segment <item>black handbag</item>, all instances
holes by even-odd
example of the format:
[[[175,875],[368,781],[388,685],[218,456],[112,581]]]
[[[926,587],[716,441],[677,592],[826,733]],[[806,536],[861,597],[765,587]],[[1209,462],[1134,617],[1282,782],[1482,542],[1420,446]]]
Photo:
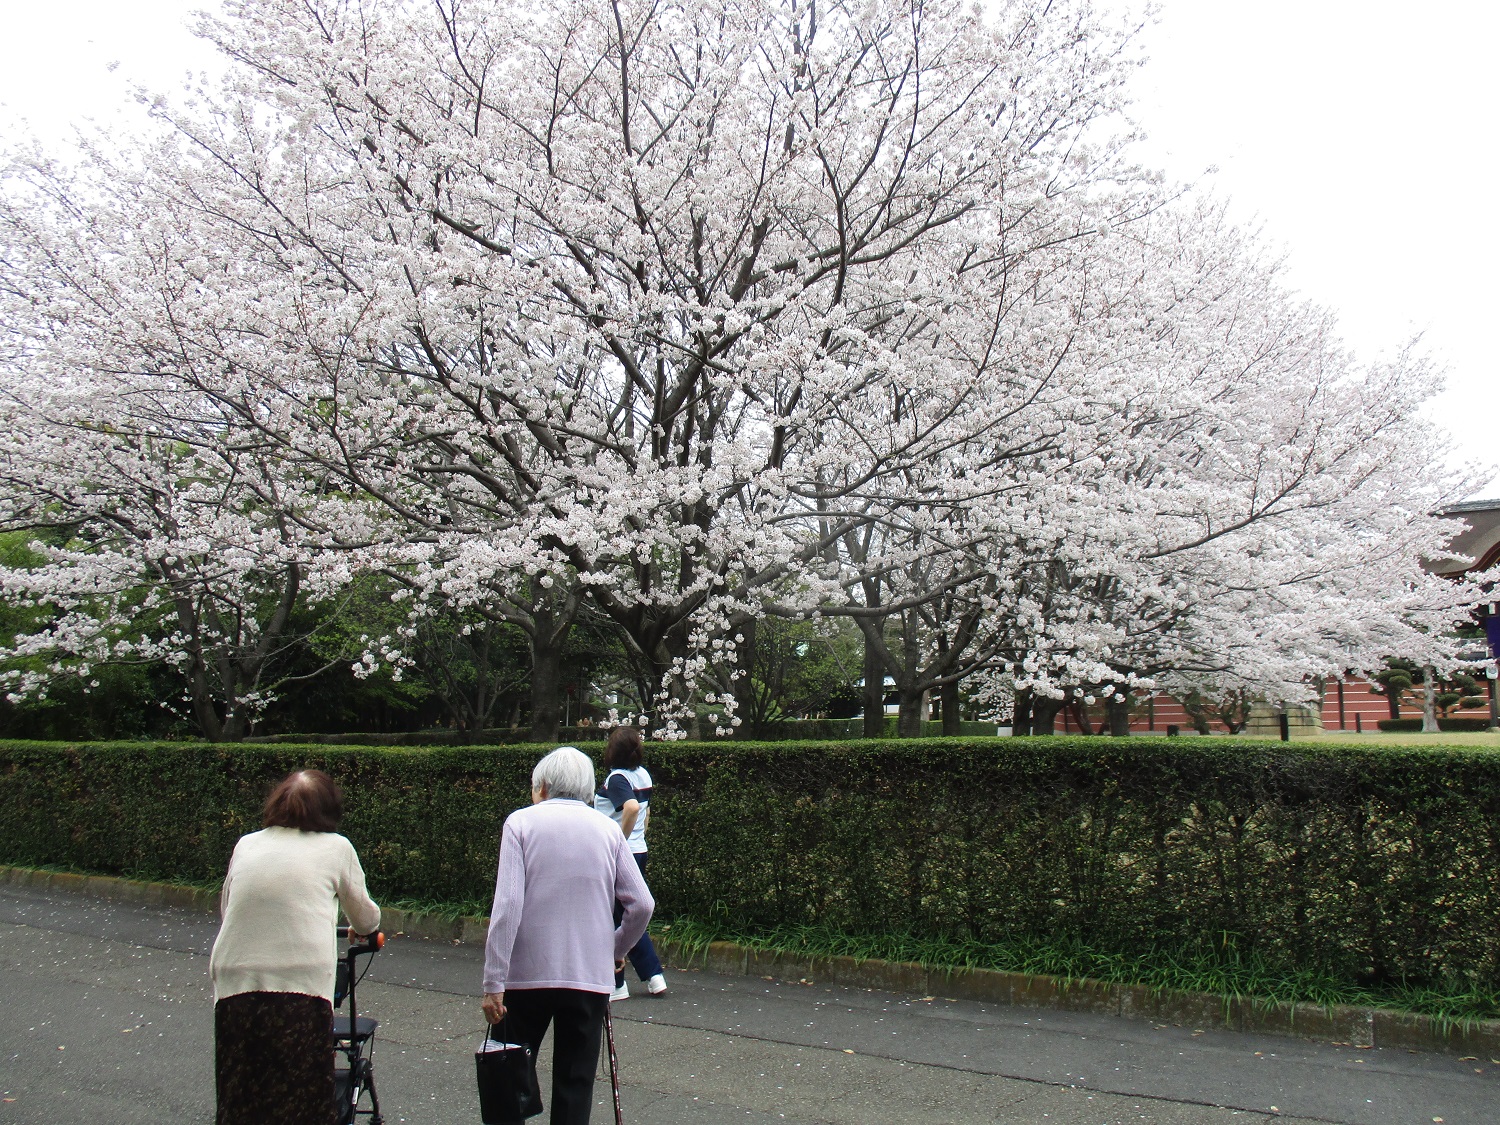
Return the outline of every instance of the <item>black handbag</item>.
[[[534,1055],[529,1047],[517,1044],[503,1048],[475,1051],[476,1073],[482,1123],[486,1125],[507,1125],[539,1114],[544,1110],[536,1073]],[[502,1024],[490,1026],[487,1041],[506,1042],[501,1033]]]

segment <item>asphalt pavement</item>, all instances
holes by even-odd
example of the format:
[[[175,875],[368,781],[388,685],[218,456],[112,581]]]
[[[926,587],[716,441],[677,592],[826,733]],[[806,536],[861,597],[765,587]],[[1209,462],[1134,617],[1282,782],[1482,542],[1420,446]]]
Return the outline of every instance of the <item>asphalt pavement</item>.
[[[967,1002],[695,972],[672,972],[665,998],[633,997],[614,1006],[626,1125],[894,1125],[916,1121],[938,1125],[1212,1125],[1274,1121],[1391,1125],[1495,1125],[1500,1122],[1500,1061],[1385,1049],[1364,1050],[1265,1036],[1157,1025],[1110,1016],[1017,1009]],[[213,1117],[212,999],[206,968],[217,920],[191,911],[110,902],[52,888],[0,887],[0,1123],[208,1123]],[[380,1019],[374,1068],[387,1123],[477,1123],[471,1054],[482,1032],[477,1002],[481,949],[393,937],[359,990],[361,1012]],[[594,1122],[612,1121],[607,1069],[601,1068]]]

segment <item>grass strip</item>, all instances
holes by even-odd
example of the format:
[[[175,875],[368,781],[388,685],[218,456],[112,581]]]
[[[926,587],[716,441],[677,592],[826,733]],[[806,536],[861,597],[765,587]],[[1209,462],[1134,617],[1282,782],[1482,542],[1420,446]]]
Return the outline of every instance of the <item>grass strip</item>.
[[[678,917],[652,925],[653,931],[693,952],[703,952],[712,941],[727,941],[765,952],[917,963],[940,969],[987,969],[1024,974],[1202,993],[1238,999],[1388,1008],[1428,1015],[1443,1024],[1460,1025],[1500,1016],[1500,992],[1478,990],[1458,981],[1443,989],[1401,984],[1365,985],[1270,963],[1252,952],[1241,951],[1230,934],[1217,949],[1192,951],[1157,949],[1133,954],[1095,949],[1081,943],[1018,940],[995,944],[901,933],[853,934],[809,924],[746,931],[711,921]]]
[[[456,902],[449,902],[418,898],[384,899],[377,896],[377,900],[382,907],[417,914],[421,914],[451,922],[464,917],[486,917],[489,913],[491,904],[489,900],[471,900]]]

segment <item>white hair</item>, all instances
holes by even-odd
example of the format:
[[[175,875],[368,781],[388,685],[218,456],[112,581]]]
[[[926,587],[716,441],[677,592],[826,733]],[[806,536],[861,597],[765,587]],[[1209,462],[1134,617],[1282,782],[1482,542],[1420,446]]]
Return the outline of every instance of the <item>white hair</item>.
[[[532,789],[535,794],[545,785],[548,792],[548,797],[590,801],[595,787],[595,768],[591,759],[576,747],[563,746],[544,756],[534,768],[532,776]]]

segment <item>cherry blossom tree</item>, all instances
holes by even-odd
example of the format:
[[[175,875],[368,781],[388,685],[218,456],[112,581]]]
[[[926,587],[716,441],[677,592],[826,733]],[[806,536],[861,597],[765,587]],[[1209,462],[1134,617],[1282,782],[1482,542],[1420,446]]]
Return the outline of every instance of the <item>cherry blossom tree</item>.
[[[309,422],[294,436],[281,415],[259,420],[292,455],[333,466],[411,525],[407,537],[449,544],[426,560],[449,575],[477,536],[508,544],[513,570],[583,592],[621,629],[633,654],[679,697],[704,663],[694,652],[758,611],[756,592],[811,566],[907,472],[952,443],[944,418],[981,429],[999,420],[967,416],[975,398],[939,384],[948,358],[931,347],[964,271],[1021,275],[1028,254],[1094,225],[1087,188],[1123,172],[1115,140],[1097,124],[1118,110],[1123,44],[1082,5],[1017,4],[990,18],[954,5],[553,5],[443,7],[262,5],[210,30],[246,71],[207,119],[178,115],[173,124],[201,155],[192,164],[193,195],[216,197],[203,209],[261,233],[272,272],[323,271],[323,364],[342,369],[319,390],[342,404],[337,425],[365,431],[354,441]],[[910,406],[926,380],[927,409]],[[306,386],[286,388],[304,410]]]
[[[1224,225],[1220,208],[1207,205],[1166,211],[1124,229],[1092,266],[1096,277],[1124,264],[1113,303],[1130,296],[1130,320],[1113,320],[1126,378],[1115,380],[1119,427],[1098,449],[1094,492],[1110,506],[1088,522],[1094,557],[1053,558],[1040,627],[1028,639],[1031,650],[1008,670],[1029,698],[1048,698],[1028,725],[1049,730],[1054,704],[1097,696],[1112,703],[1111,726],[1123,733],[1127,686],[1151,681],[1181,692],[1252,692],[1285,701],[1306,698],[1319,678],[1376,666],[1390,652],[1432,653],[1452,663],[1447,625],[1463,614],[1472,596],[1462,588],[1424,572],[1422,560],[1437,557],[1458,527],[1433,515],[1462,484],[1442,468],[1443,446],[1415,411],[1434,380],[1414,353],[1362,368],[1340,349],[1328,315],[1292,299],[1254,240]]]
[[[202,27],[235,64],[223,85],[157,109],[161,133],[122,151],[86,147],[78,172],[26,157],[5,205],[9,526],[97,526],[90,543],[13,582],[15,595],[59,606],[58,622],[35,650],[120,654],[130,595],[148,577],[179,625],[156,653],[217,674],[222,699],[253,701],[298,600],[329,598],[365,570],[391,580],[404,621],[364,646],[361,674],[407,667],[424,624],[443,616],[519,627],[531,646],[533,735],[556,733],[561,652],[583,612],[612,622],[652,693],[658,733],[683,735],[700,708],[727,731],[746,689],[737,636],[763,615],[852,617],[866,639],[866,686],[897,681],[903,733],[915,733],[931,691],[955,720],[960,683],[1019,692],[1034,727],[1072,699],[1108,699],[1116,727],[1130,689],[1160,681],[1291,696],[1315,676],[1414,645],[1438,662],[1452,591],[1425,580],[1416,561],[1441,549],[1435,446],[1414,419],[1415,358],[1364,370],[1339,351],[1326,317],[1287,296],[1265,258],[1212,207],[1172,198],[1129,161],[1124,86],[1133,65],[1129,26],[1110,27],[1085,0],[1015,0],[981,11],[947,0],[544,3],[272,0],[231,6]],[[244,731],[236,702],[214,710],[225,738]]]
[[[93,175],[71,173],[35,156],[12,162],[0,218],[6,269],[0,292],[6,334],[5,383],[0,398],[0,527],[38,533],[39,564],[0,571],[6,599],[37,610],[38,630],[14,637],[0,655],[14,663],[3,675],[13,699],[42,691],[59,675],[90,678],[96,665],[121,662],[165,662],[178,669],[185,687],[181,705],[210,740],[239,740],[288,678],[292,652],[303,641],[306,604],[338,597],[349,572],[348,560],[318,530],[347,500],[329,488],[329,478],[303,475],[177,375],[185,356],[171,319],[170,293],[185,279],[173,217],[142,206],[136,177],[100,156]]]

